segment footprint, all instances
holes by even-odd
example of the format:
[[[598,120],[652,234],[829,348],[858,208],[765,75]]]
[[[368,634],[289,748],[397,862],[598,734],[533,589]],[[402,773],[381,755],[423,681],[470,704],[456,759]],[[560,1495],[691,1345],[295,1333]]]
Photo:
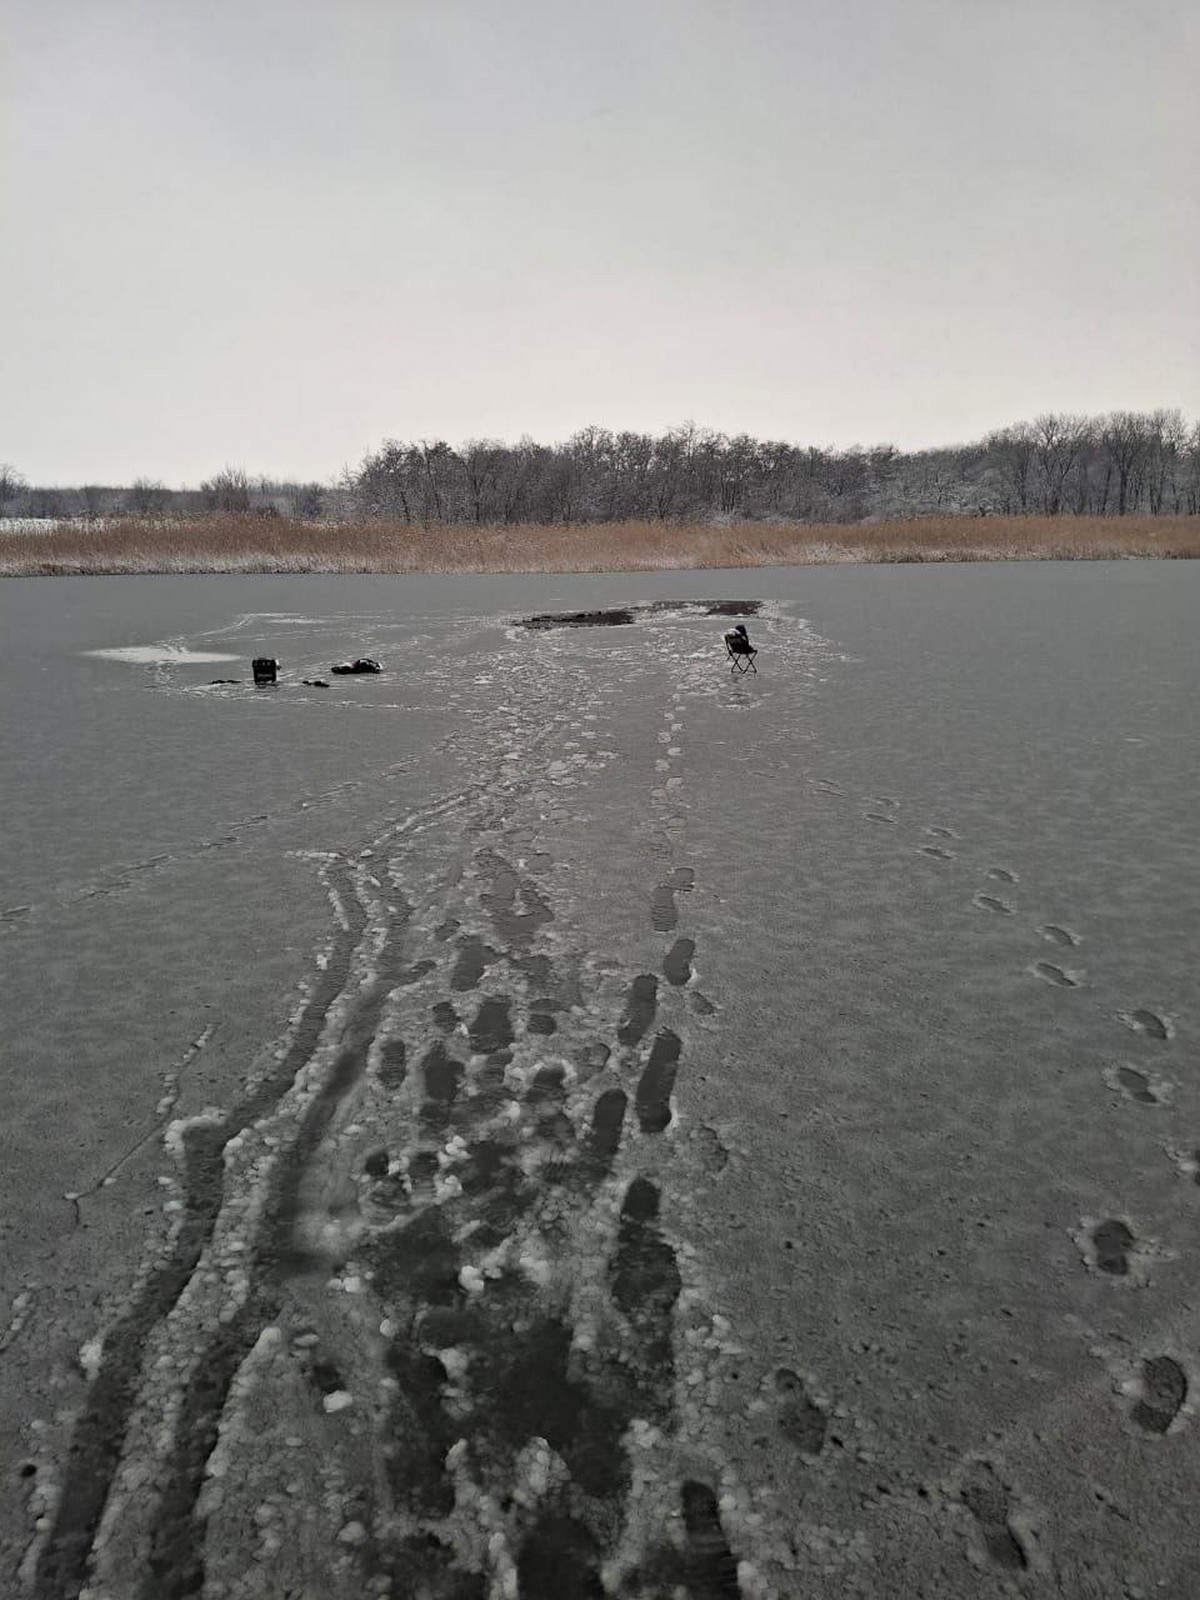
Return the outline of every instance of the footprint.
[[[1131,1067],[1123,1065],[1104,1074],[1111,1087],[1116,1088],[1129,1099],[1141,1104],[1158,1105],[1162,1103],[1158,1094],[1154,1092],[1146,1075]]]
[[[398,986],[404,987],[413,985],[435,968],[436,963],[428,958],[417,962],[400,973],[398,980]]]
[[[666,881],[655,888],[651,897],[651,921],[656,931],[665,932],[673,930],[678,923],[678,910],[675,900],[676,893],[691,891],[694,886],[695,872],[688,868],[678,868],[668,875]]]
[[[554,913],[546,900],[531,882],[524,882],[520,890],[520,900],[523,910],[520,914],[510,914],[498,919],[498,924],[514,943],[527,942],[541,925],[555,921]]]
[[[664,932],[673,930],[678,924],[678,914],[674,892],[670,885],[664,884],[656,887],[651,896],[651,922],[655,931]]]
[[[990,1464],[981,1461],[971,1463],[960,1485],[958,1497],[978,1523],[989,1558],[999,1567],[1009,1571],[1018,1571],[1028,1568],[1029,1559],[1022,1542],[1011,1526],[1011,1510],[1008,1496]]]
[[[345,1389],[346,1385],[345,1377],[332,1358],[318,1356],[307,1365],[307,1376],[320,1395],[327,1396]],[[305,1353],[301,1351],[302,1362]]]
[[[653,974],[641,974],[634,978],[627,998],[625,1014],[618,1028],[617,1035],[619,1043],[626,1046],[636,1045],[643,1037],[653,1022],[657,1007],[658,977]]]
[[[955,853],[941,846],[919,846],[919,851],[927,856],[946,861],[955,859]]]
[[[362,1248],[363,1259],[374,1272],[374,1285],[380,1295],[406,1308],[415,1308],[419,1305],[453,1307],[461,1304],[462,1296],[459,1274],[463,1263],[459,1247],[451,1237],[447,1221],[438,1208],[422,1212],[399,1229],[381,1231]],[[426,1152],[431,1157],[436,1168],[436,1155]]]
[[[414,1152],[410,1157],[408,1163],[408,1180],[414,1194],[420,1191],[429,1191],[438,1172],[439,1166],[436,1150],[422,1149]]]
[[[1132,1030],[1159,1041],[1168,1041],[1173,1035],[1173,1028],[1169,1020],[1152,1011],[1145,1009],[1138,1009],[1131,1012],[1119,1012],[1118,1017]]]
[[[546,993],[554,986],[555,980],[553,967],[549,957],[541,955],[520,955],[510,951],[507,956],[511,964],[523,973],[527,980],[530,991]]]
[[[562,1064],[557,1062],[548,1062],[539,1067],[532,1080],[528,1096],[530,1102],[549,1101],[561,1103],[565,1092],[566,1070]]]
[[[390,1161],[387,1149],[383,1147],[377,1147],[368,1153],[363,1162],[362,1170],[367,1177],[378,1180],[382,1180],[388,1176]]]
[[[527,944],[541,925],[555,920],[552,909],[533,883],[521,880],[515,872],[503,862],[493,879],[491,891],[481,893],[480,901],[491,917],[497,930],[508,944]],[[489,866],[500,861],[490,856],[485,859]],[[515,910],[518,900],[522,910]]]
[[[388,1089],[396,1089],[405,1081],[407,1065],[406,1045],[402,1039],[389,1039],[380,1047],[380,1063],[378,1075],[381,1083]]]
[[[578,1597],[582,1600],[603,1600],[606,1592],[599,1573],[602,1556],[591,1533],[578,1519],[558,1512],[542,1514],[530,1532],[517,1558],[517,1576],[520,1594],[534,1600],[556,1600],[560,1597]]]
[[[603,1042],[593,1041],[576,1052],[573,1057],[580,1081],[586,1082],[603,1070],[611,1056],[611,1049]]]
[[[670,1099],[677,1073],[677,1066],[681,1052],[681,1042],[676,1034],[667,1028],[658,1033],[652,1047],[649,1059],[636,1090],[635,1103],[640,1128],[643,1133],[662,1133],[671,1122]]]
[[[816,1457],[824,1446],[828,1424],[825,1412],[812,1400],[802,1378],[793,1369],[781,1367],[774,1372],[772,1383],[779,1405],[776,1422],[780,1432],[805,1455]]]
[[[1095,1255],[1095,1263],[1099,1270],[1114,1276],[1127,1276],[1130,1270],[1129,1253],[1136,1243],[1136,1239],[1130,1228],[1121,1220],[1109,1218],[1095,1225],[1090,1236]]]
[[[426,1101],[421,1113],[423,1120],[437,1127],[444,1125],[450,1106],[455,1099],[464,1075],[464,1066],[447,1053],[440,1041],[433,1045],[421,1063],[421,1071],[425,1089]]]
[[[957,840],[959,837],[955,831],[947,827],[937,826],[928,826],[925,831],[931,836]]]
[[[721,1173],[728,1165],[730,1157],[728,1149],[714,1128],[707,1125],[701,1125],[693,1132],[693,1142],[701,1165],[712,1174]]]
[[[1037,931],[1048,941],[1062,946],[1073,947],[1079,944],[1079,938],[1069,930],[1061,926],[1053,924],[1047,924],[1039,927]]]
[[[531,1034],[545,1037],[556,1033],[558,1025],[554,1013],[562,1008],[560,1003],[548,995],[531,1000],[530,1011],[527,1023],[527,1031]]]
[[[992,867],[987,870],[985,876],[993,880],[1010,884],[1014,884],[1019,881],[1016,873],[1001,867]]]
[[[1118,1069],[1117,1075],[1121,1088],[1133,1099],[1141,1103],[1158,1104],[1157,1098],[1151,1090],[1146,1077],[1135,1069],[1123,1066]]]
[[[675,941],[670,950],[665,956],[663,970],[668,982],[675,986],[686,985],[692,974],[691,962],[695,951],[695,943],[691,939],[681,938]]]
[[[445,1001],[434,1004],[431,1008],[431,1013],[436,1026],[447,1036],[453,1033],[458,1025],[458,1016],[452,1004]]]
[[[1051,963],[1045,962],[1038,962],[1033,964],[1029,970],[1035,975],[1047,982],[1059,987],[1072,988],[1079,986],[1080,975]]]
[[[868,811],[863,814],[867,819],[889,824],[896,825],[897,821],[896,817],[875,811]]]
[[[504,1272],[488,1281],[487,1295],[481,1297],[481,1339],[472,1351],[468,1379],[472,1410],[465,1419],[460,1410],[455,1419],[457,1437],[470,1439],[472,1466],[489,1474],[497,1500],[517,1487],[516,1461],[533,1441],[543,1441],[561,1460],[570,1478],[575,1520],[584,1529],[599,1516],[608,1527],[629,1474],[621,1442],[630,1419],[593,1391],[579,1373],[572,1351],[573,1328],[561,1315],[540,1313],[522,1273]],[[460,1575],[456,1586],[403,1593],[483,1597],[486,1587]],[[523,1596],[594,1595],[592,1587],[546,1588],[521,1585]],[[583,1547],[574,1539],[576,1553]]]
[[[686,1545],[685,1564],[688,1594],[708,1600],[737,1600],[741,1593],[738,1577],[738,1563],[730,1548],[721,1523],[717,1498],[710,1486],[695,1480],[688,1480],[682,1486],[681,1499]]]
[[[510,1016],[511,1001],[505,997],[492,997],[483,1001],[476,1016],[469,1029],[469,1041],[472,1051],[479,1054],[489,1054],[506,1049],[515,1041]]]
[[[1187,1148],[1168,1144],[1164,1147],[1168,1156],[1180,1177],[1200,1187],[1200,1147]]]
[[[475,935],[459,939],[459,952],[451,977],[451,988],[456,991],[467,991],[477,986],[486,968],[497,954]]]
[[[444,1517],[454,1505],[454,1483],[444,1464],[445,1455],[454,1441],[453,1424],[443,1405],[443,1388],[449,1377],[440,1359],[421,1350],[400,1336],[389,1347],[385,1358],[393,1394],[385,1424],[389,1447],[384,1454],[384,1467],[391,1494],[397,1505],[416,1515]]]
[[[1161,1435],[1167,1432],[1187,1398],[1188,1386],[1186,1375],[1182,1367],[1170,1357],[1158,1356],[1145,1359],[1142,1365],[1143,1394],[1134,1406],[1132,1414],[1135,1422],[1147,1432]]]
[[[468,1234],[473,1243],[493,1247],[510,1237],[519,1219],[534,1201],[534,1191],[521,1169],[518,1149],[510,1139],[499,1137],[480,1139],[470,1150],[466,1160],[458,1164],[455,1170],[464,1194],[476,1208],[475,1229]]]
[[[1013,914],[1015,909],[1011,903],[985,893],[979,892],[973,896],[973,904],[980,908],[999,914]]]
[[[591,1127],[586,1146],[588,1155],[606,1171],[618,1151],[627,1105],[627,1097],[622,1090],[614,1088],[604,1091],[597,1100],[593,1113]]]
[[[636,1401],[658,1420],[670,1415],[673,1405],[673,1317],[682,1284],[675,1253],[658,1228],[660,1193],[648,1179],[636,1177],[628,1187],[621,1210],[617,1246],[611,1266],[612,1299],[627,1317],[639,1341],[628,1365],[637,1389]]]
[[[491,879],[491,890],[481,893],[481,901],[491,912],[511,908],[519,886],[519,876],[502,857],[487,851],[478,857],[479,870]]]

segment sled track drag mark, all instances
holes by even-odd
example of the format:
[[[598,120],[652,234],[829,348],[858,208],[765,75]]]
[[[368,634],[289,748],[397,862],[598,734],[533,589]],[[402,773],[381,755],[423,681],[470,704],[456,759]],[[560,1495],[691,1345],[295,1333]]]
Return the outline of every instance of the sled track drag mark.
[[[399,933],[409,916],[405,907],[393,920],[372,981],[349,1016],[335,1060],[305,1111],[294,1140],[283,1155],[271,1181],[265,1213],[253,1254],[252,1286],[246,1302],[232,1320],[218,1329],[194,1370],[185,1392],[153,1537],[153,1549],[140,1600],[183,1600],[203,1589],[203,1524],[194,1513],[208,1458],[216,1444],[219,1423],[234,1378],[264,1328],[277,1316],[280,1302],[279,1280],[312,1265],[293,1240],[300,1187],[309,1165],[342,1101],[365,1073],[368,1053],[389,993],[400,975]],[[331,993],[322,1013],[324,1017],[349,978],[352,955],[367,928],[367,909],[355,896],[350,935],[337,989]],[[255,1115],[240,1122],[245,1127],[269,1110],[313,1053],[320,1028],[310,1036],[306,1053],[288,1051],[293,1070],[278,1074],[276,1095],[268,1102],[257,1096]]]
[[[171,1312],[186,1287],[213,1232],[223,1198],[224,1150],[229,1140],[256,1121],[277,1102],[314,1051],[330,1009],[347,982],[353,951],[366,925],[365,912],[349,888],[349,877],[342,865],[340,889],[350,927],[338,935],[328,961],[299,1020],[285,1056],[221,1123],[190,1126],[183,1135],[185,1213],[169,1257],[152,1269],[132,1304],[105,1335],[103,1363],[90,1389],[73,1436],[56,1520],[37,1564],[34,1588],[35,1600],[76,1600],[86,1579],[87,1558],[110,1491],[136,1397],[143,1350],[150,1331]]]

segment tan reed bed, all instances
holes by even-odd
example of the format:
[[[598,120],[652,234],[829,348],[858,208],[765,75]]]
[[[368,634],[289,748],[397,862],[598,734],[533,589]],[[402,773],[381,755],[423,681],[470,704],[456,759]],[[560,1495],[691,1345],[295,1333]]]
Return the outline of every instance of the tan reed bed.
[[[243,573],[548,573],[725,568],[832,563],[1164,558],[1200,558],[1200,516],[926,518],[870,524],[706,523],[638,521],[562,526],[411,525],[379,522],[321,525],[253,515],[170,520],[128,518],[107,520],[103,527],[64,523],[51,532],[4,534],[0,522],[0,575]]]

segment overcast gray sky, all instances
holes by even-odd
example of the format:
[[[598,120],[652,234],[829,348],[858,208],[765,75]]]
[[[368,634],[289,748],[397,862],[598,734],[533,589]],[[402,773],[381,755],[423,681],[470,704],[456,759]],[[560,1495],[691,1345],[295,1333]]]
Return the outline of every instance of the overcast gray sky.
[[[352,0],[0,0],[4,123],[0,457],[38,483],[195,481],[228,463],[271,475],[328,478],[388,437],[564,437],[585,423],[653,430],[681,421],[811,443],[950,443],[1047,409],[1200,408],[1200,7],[1192,0]]]

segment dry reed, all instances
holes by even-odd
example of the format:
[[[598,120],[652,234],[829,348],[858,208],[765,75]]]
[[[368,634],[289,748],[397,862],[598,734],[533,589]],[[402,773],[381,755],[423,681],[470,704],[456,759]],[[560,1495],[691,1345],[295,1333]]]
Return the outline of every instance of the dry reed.
[[[117,518],[98,526],[64,523],[47,532],[4,533],[0,522],[0,575],[244,573],[552,573],[723,568],[851,563],[1168,558],[1200,558],[1200,516],[928,518],[870,524],[708,523],[637,521],[562,526],[412,525],[378,522],[323,525],[250,515],[187,519]]]

